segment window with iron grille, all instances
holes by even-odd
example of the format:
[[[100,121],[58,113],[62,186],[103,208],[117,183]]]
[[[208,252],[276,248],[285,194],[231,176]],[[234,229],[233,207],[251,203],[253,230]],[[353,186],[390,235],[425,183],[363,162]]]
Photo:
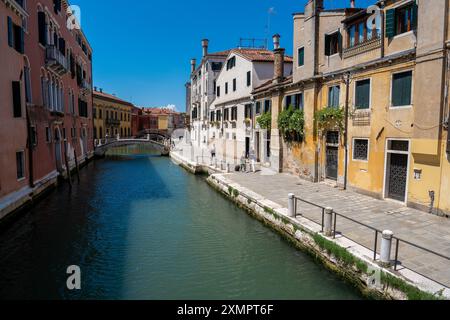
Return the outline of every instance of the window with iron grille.
[[[368,160],[369,152],[369,140],[367,139],[354,139],[353,148],[353,160],[367,161]]]
[[[338,145],[339,143],[339,132],[335,131],[328,131],[326,137],[326,143],[330,145]]]

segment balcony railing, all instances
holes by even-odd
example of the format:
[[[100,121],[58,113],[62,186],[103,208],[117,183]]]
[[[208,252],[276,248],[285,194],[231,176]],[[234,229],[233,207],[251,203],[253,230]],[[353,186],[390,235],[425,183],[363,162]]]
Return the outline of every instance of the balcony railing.
[[[81,79],[80,86],[80,88],[82,91],[91,92],[92,88],[91,89],[91,84],[85,79]]]
[[[46,61],[47,67],[48,67],[60,75],[62,75],[68,72],[68,65],[67,60],[65,57],[57,47],[53,45],[48,45],[46,49]]]
[[[372,38],[365,41],[349,47],[344,49],[343,52],[343,58],[348,58],[365,52],[380,48],[381,46],[381,37],[378,35],[374,35]]]

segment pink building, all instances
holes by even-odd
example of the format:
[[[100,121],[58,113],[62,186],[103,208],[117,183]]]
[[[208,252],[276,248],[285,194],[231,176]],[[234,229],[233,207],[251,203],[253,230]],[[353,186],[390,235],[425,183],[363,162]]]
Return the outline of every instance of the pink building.
[[[72,169],[75,165],[75,155],[80,165],[93,155],[92,70],[92,50],[81,29],[67,27],[71,14],[66,0],[3,0],[0,6],[2,28],[0,32],[5,32],[5,36],[0,36],[2,70],[8,71],[0,74],[1,88],[1,103],[12,107],[1,109],[2,124],[0,131],[1,150],[0,199],[0,218],[56,183],[57,177],[67,173],[66,162]],[[2,39],[9,39],[6,44]],[[27,136],[29,143],[27,147]]]

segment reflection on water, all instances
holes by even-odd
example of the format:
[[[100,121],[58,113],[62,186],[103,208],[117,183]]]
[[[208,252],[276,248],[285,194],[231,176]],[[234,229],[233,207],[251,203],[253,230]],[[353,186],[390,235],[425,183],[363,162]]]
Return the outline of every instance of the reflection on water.
[[[65,183],[18,220],[0,233],[0,298],[59,299],[359,299],[355,290],[316,263],[311,258],[296,250],[279,236],[247,215],[209,187],[202,178],[192,176],[145,146],[133,146],[113,149],[105,159],[91,163],[81,171],[81,182],[70,190]],[[82,272],[82,291],[70,292],[65,287],[67,265],[80,265]]]

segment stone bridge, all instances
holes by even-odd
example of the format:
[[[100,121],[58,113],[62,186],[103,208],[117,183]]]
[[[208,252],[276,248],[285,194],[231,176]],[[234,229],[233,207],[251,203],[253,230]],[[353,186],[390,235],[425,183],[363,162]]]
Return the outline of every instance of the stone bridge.
[[[107,151],[112,148],[133,145],[148,145],[153,147],[153,148],[161,153],[161,156],[168,156],[170,152],[170,140],[166,139],[162,139],[159,137],[148,135],[147,134],[147,138],[119,138],[121,137],[103,139],[99,140],[95,140],[95,156],[104,156]]]

